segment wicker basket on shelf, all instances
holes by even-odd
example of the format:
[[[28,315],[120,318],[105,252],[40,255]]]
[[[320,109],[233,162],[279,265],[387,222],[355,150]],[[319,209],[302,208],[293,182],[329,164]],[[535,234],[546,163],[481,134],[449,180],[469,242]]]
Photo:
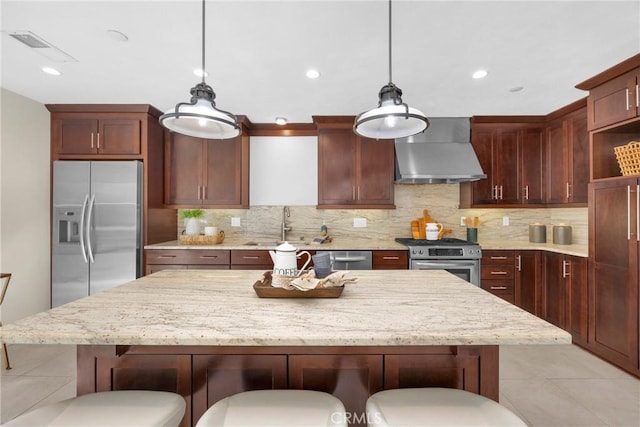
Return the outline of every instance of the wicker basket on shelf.
[[[625,145],[614,147],[614,151],[622,174],[624,176],[640,175],[640,141],[632,141]]]

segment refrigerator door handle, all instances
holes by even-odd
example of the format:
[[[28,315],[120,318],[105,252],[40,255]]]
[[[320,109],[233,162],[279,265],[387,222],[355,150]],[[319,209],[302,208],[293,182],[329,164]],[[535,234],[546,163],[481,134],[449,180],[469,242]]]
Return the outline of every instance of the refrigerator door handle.
[[[91,227],[93,208],[95,204],[95,194],[92,194],[89,204],[87,219],[86,235],[87,237],[87,249],[91,263],[95,262],[94,258],[93,253],[91,238]]]
[[[85,215],[87,204],[90,195],[86,194],[83,202],[80,220],[79,241],[82,254],[85,263],[88,263],[85,246],[84,237],[84,231]]]

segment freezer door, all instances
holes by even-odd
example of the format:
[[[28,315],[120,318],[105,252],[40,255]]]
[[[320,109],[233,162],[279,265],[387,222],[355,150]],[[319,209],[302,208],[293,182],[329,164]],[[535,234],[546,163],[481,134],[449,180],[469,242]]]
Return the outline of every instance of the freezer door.
[[[92,162],[91,171],[91,193],[88,211],[88,249],[90,260],[89,295],[140,278],[142,265],[141,231],[142,163],[138,161],[110,161],[108,162]]]
[[[82,229],[86,221],[86,216],[89,194],[90,163],[82,161],[55,161],[53,165],[53,192],[52,233],[53,237],[52,248],[52,285],[51,294],[53,307],[87,296],[89,292],[89,266],[86,259]]]

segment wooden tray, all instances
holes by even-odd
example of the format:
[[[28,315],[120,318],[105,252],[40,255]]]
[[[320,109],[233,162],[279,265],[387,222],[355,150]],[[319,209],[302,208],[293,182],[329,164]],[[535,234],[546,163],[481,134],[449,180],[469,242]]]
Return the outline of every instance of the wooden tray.
[[[268,271],[264,273],[263,280],[259,280],[254,283],[253,287],[257,295],[261,298],[336,298],[340,296],[344,290],[344,286],[337,287],[313,289],[308,291],[301,291],[296,289],[290,290],[278,287],[271,286],[272,272]]]

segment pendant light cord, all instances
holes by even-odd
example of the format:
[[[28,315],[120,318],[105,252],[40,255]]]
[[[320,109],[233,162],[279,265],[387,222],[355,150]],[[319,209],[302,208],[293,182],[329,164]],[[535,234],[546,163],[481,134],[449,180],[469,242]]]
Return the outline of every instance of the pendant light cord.
[[[205,0],[202,0],[202,83],[205,83]]]
[[[388,33],[388,38],[389,44],[388,48],[389,54],[389,82],[391,85],[392,81],[392,29],[391,31],[392,23],[392,9],[391,0],[389,0],[388,5],[388,14],[389,18]]]

